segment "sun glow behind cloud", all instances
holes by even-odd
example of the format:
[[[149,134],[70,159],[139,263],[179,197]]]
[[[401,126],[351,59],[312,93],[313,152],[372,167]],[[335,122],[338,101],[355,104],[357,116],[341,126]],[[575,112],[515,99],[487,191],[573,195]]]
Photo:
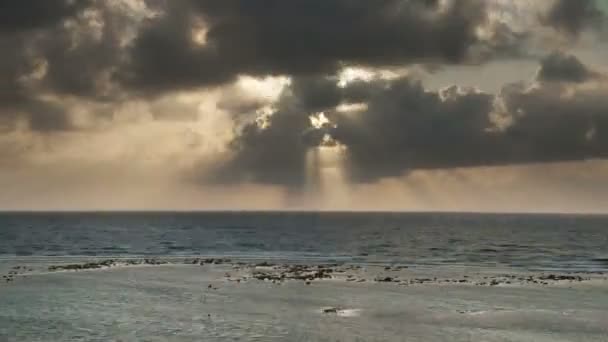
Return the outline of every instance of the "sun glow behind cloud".
[[[290,77],[282,76],[268,76],[263,78],[247,76],[239,76],[235,85],[247,93],[268,101],[276,101],[285,87],[290,85],[291,81]]]

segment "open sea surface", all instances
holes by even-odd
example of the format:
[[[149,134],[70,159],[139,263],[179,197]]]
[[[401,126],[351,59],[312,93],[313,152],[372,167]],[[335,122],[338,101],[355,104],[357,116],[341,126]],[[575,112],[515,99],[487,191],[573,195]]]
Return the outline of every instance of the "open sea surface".
[[[165,256],[229,256],[234,258],[279,259],[298,261],[340,261],[356,263],[379,263],[432,266],[437,265],[495,267],[539,271],[552,270],[589,272],[608,271],[608,216],[495,214],[298,212],[180,212],[12,213],[0,213],[0,259],[30,259],[50,257]]]

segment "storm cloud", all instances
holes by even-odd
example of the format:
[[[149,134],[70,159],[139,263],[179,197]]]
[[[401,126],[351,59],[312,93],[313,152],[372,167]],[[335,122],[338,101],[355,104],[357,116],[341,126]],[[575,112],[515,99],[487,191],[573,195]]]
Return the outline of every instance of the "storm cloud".
[[[491,1],[474,0],[448,1],[418,0],[305,0],[139,1],[0,0],[0,132],[28,131],[52,140],[56,133],[82,133],[93,124],[79,126],[87,109],[103,107],[105,120],[98,130],[118,129],[123,122],[116,119],[124,103],[143,103],[151,108],[147,120],[196,125],[202,119],[222,122],[231,143],[218,149],[216,159],[207,156],[200,162],[185,149],[183,159],[193,159],[205,182],[216,184],[251,183],[299,187],[306,182],[307,155],[320,147],[342,149],[345,172],[352,182],[366,183],[399,176],[418,170],[582,160],[606,157],[608,150],[608,85],[601,71],[587,65],[572,52],[554,49],[574,46],[583,31],[601,26],[607,18],[594,1],[548,0],[545,13],[529,9],[536,23],[521,28],[514,24],[516,15],[492,12]],[[520,83],[508,84],[496,92],[453,84],[432,88],[423,80],[451,68],[470,68],[516,60],[534,63],[539,62],[538,72]],[[233,89],[241,78],[283,78],[286,84],[278,98],[266,99],[252,86],[246,95]],[[569,45],[541,39],[534,40],[535,30],[562,33]],[[342,72],[349,68],[365,71],[373,76],[342,80]],[[185,130],[185,135],[216,137],[213,127],[199,130]],[[203,104],[201,98],[217,95],[214,105]],[[471,79],[494,76],[467,71]],[[185,94],[191,97],[185,102],[174,99]],[[225,115],[230,124],[211,116]],[[139,111],[129,109],[127,114],[137,115]]]
[[[540,82],[524,82],[506,85],[499,94],[488,94],[476,89],[453,86],[436,91],[426,89],[420,81],[407,77],[391,80],[357,80],[341,88],[336,77],[296,78],[283,95],[272,115],[264,117],[265,123],[253,122],[245,127],[232,143],[234,158],[220,169],[220,174],[232,181],[249,181],[296,186],[305,182],[305,158],[308,150],[328,143],[345,147],[346,171],[352,182],[370,182],[389,177],[397,177],[416,169],[445,169],[465,167],[508,165],[543,162],[576,161],[606,157],[608,153],[608,103],[605,84],[592,87],[579,87],[547,80],[583,82],[591,71],[572,56],[565,56],[554,53],[543,60],[538,75]],[[316,128],[310,120],[321,112],[329,120]],[[360,104],[354,111],[337,110],[344,104]]]
[[[574,56],[565,54],[561,52],[555,52],[542,59],[540,68],[537,75],[537,79],[542,82],[573,82],[577,83],[586,81],[594,76],[594,73],[591,71]]]
[[[110,87],[107,81],[110,70],[118,65],[120,56],[119,39],[124,34],[127,24],[119,9],[101,2],[89,1],[1,1],[0,45],[4,54],[0,59],[0,115],[17,119],[22,118],[29,122],[30,129],[43,132],[73,129],[68,111],[61,99],[67,97],[78,97],[95,100],[106,100],[110,95]]]
[[[41,1],[1,1],[0,42],[7,52],[0,60],[2,102],[13,102],[46,94],[82,97],[99,101],[114,101],[118,98],[160,96],[170,92],[225,85],[242,75],[259,76],[277,75],[296,76],[335,74],[346,65],[370,67],[400,67],[413,64],[435,65],[475,64],[502,58],[516,58],[522,54],[522,45],[530,32],[515,31],[505,22],[494,22],[487,2],[479,0],[449,1],[410,0],[352,1],[343,0],[325,1],[318,0],[264,1],[229,0],[220,2],[186,0],[178,1],[141,1],[137,0],[103,1],[86,0],[80,1],[57,0]],[[39,79],[29,77],[30,83],[25,88],[23,78],[39,73]],[[559,16],[550,14],[559,10],[555,9],[547,15],[552,24]]]
[[[541,21],[545,24],[559,31],[572,35],[577,35],[583,30],[591,28],[598,28],[605,23],[606,18],[604,13],[598,8],[596,0],[578,0],[574,1],[568,0],[555,0],[554,4],[547,13],[541,16]]]
[[[230,0],[221,2],[195,1],[167,2],[167,7],[161,17],[150,20],[133,45],[130,62],[123,71],[126,76],[124,81],[140,90],[164,91],[182,87],[206,86],[231,81],[239,74],[256,75],[294,75],[331,74],[348,64],[373,66],[400,65],[406,63],[465,63],[474,59],[474,47],[492,48],[490,42],[483,41],[476,35],[476,29],[487,22],[487,14],[484,1],[470,0],[446,3],[443,8],[438,1],[409,0],[353,1],[346,0],[324,1],[320,0],[266,1],[263,6],[256,2],[241,0]],[[193,39],[193,26],[204,35],[204,44],[197,44]]]
[[[37,90],[31,88],[31,81],[37,77],[36,73],[44,68],[46,63],[34,57],[32,51],[32,43],[37,37],[48,33],[47,30],[55,30],[61,21],[76,14],[85,2],[77,4],[65,2],[44,2],[27,0],[22,2],[6,1],[0,1],[0,47],[3,53],[0,59],[0,118],[14,119],[23,116],[29,121],[32,129],[44,131],[67,128],[67,119],[64,109],[59,105],[54,105],[43,99],[38,99]]]
[[[67,1],[57,0],[48,1],[26,0],[15,1],[9,0],[2,0],[0,3],[0,32],[14,32],[33,29],[51,27],[67,17],[73,16],[81,9],[89,5],[90,1],[86,0],[76,1]]]

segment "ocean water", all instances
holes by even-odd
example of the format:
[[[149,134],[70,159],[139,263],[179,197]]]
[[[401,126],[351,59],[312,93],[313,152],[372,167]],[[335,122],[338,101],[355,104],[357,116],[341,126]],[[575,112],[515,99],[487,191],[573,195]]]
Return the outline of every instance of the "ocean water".
[[[608,216],[490,214],[417,213],[247,212],[118,212],[74,213],[0,213],[0,259],[31,259],[48,257],[167,256],[227,256],[238,258],[333,261],[432,266],[437,265],[495,267],[539,271],[550,270],[596,272],[608,271]]]
[[[277,212],[117,213],[0,213],[0,315],[0,341],[14,342],[97,341],[341,341],[608,341],[608,273],[608,250],[608,216],[450,214],[422,213],[318,213]],[[257,267],[223,263],[218,265],[183,263],[184,256],[219,256],[247,260],[277,260],[289,262],[343,262],[332,279],[311,281],[291,280],[276,283],[251,278]],[[177,262],[156,266],[118,266],[92,270],[49,272],[48,266],[86,262],[95,258],[137,257],[175,257]],[[586,281],[550,283],[504,283],[494,286],[473,285],[501,274],[536,276],[547,271],[598,272],[593,274],[580,274]],[[432,279],[467,279],[471,282],[406,285],[373,281],[388,275],[404,280],[421,277]],[[344,315],[324,313],[326,307],[340,308]],[[414,265],[408,268],[384,266],[388,264]],[[348,281],[348,277],[363,278],[363,282]]]

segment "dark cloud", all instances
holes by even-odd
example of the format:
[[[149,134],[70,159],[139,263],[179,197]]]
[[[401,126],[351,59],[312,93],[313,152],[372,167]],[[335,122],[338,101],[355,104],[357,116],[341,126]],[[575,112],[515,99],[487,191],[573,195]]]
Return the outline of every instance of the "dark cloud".
[[[0,0],[0,45],[4,54],[0,58],[0,112],[15,114],[14,104],[26,109],[28,101],[37,102],[44,95],[84,98],[88,101],[112,102],[143,95],[163,96],[170,92],[199,87],[225,84],[244,74],[257,76],[288,75],[303,78],[335,73],[345,65],[386,66],[401,66],[413,63],[432,64],[476,63],[493,57],[517,55],[518,44],[523,37],[504,25],[496,27],[492,38],[481,41],[476,28],[487,24],[488,15],[485,0],[469,0],[447,2],[447,6],[436,0],[336,0],[254,1],[242,0],[208,1],[185,0],[181,1],[148,0],[147,7],[162,14],[146,19],[141,26],[142,13],[133,14],[122,2],[83,0],[30,0],[16,1]],[[206,44],[200,45],[193,40],[193,34],[202,29],[206,31]],[[43,63],[44,75],[24,81]],[[316,90],[326,96],[332,96],[321,89]],[[252,108],[258,104],[242,102]]]
[[[106,109],[126,99],[142,96],[170,97],[173,91],[226,84],[242,76],[290,75],[292,83],[279,98],[273,114],[242,125],[230,147],[232,156],[213,174],[216,182],[244,181],[299,186],[306,180],[306,158],[313,146],[339,144],[346,146],[346,167],[353,181],[371,181],[422,168],[446,168],[586,159],[605,156],[608,149],[607,90],[577,87],[597,75],[573,56],[555,52],[541,61],[536,88],[511,85],[494,95],[455,86],[439,91],[427,89],[414,79],[355,81],[341,88],[335,75],[345,66],[386,67],[390,66],[464,64],[480,63],[498,57],[520,57],[523,42],[531,32],[515,32],[505,23],[490,23],[485,0],[438,1],[434,0],[299,0],[145,1],[162,14],[146,19],[143,24],[116,1],[0,0],[0,121],[25,119],[33,131],[48,132],[73,129],[65,99],[85,99]],[[573,36],[606,20],[592,0],[559,0],[541,18],[544,24]],[[217,107],[233,114],[239,123],[259,111],[268,101],[231,94],[221,100]],[[153,117],[164,120],[171,111],[193,112],[191,105],[167,100],[152,108]],[[337,105],[359,103],[366,107],[349,113],[337,111]],[[313,127],[310,116],[322,112],[330,121]],[[500,112],[507,124],[497,124],[493,115]],[[204,45],[192,38],[205,31]],[[185,120],[197,119],[190,115],[178,115]],[[486,28],[483,38],[478,31],[479,26]]]
[[[109,84],[110,72],[120,64],[121,55],[120,42],[128,26],[132,24],[127,16],[121,14],[120,8],[110,6],[107,2],[50,0],[48,1],[0,1],[0,46],[3,53],[0,57],[0,116],[16,119],[21,117],[30,122],[30,129],[42,131],[59,130],[72,128],[67,114],[68,108],[62,108],[62,103],[46,101],[45,96],[62,97],[85,97],[89,100],[107,101],[112,97],[116,98],[116,93]]]
[[[406,78],[395,81],[356,81],[343,88],[337,86],[337,79],[332,77],[306,77],[295,79],[290,88],[286,90],[277,105],[277,111],[268,119],[267,128],[255,123],[247,125],[233,143],[234,158],[219,170],[222,179],[233,181],[250,181],[294,186],[303,184],[306,178],[306,154],[311,148],[322,144],[324,136],[328,135],[348,148],[348,168],[351,178],[361,181],[400,175],[408,169],[426,167],[440,167],[457,164],[476,164],[478,156],[469,154],[472,148],[482,146],[492,139],[484,130],[491,126],[488,115],[492,107],[492,96],[475,92],[461,94],[456,86],[441,93],[425,91],[421,84]],[[340,103],[367,103],[368,109],[360,113],[337,113],[334,108]],[[313,127],[309,117],[323,111],[332,121],[319,127]]]
[[[211,176],[213,181],[224,183],[242,182],[242,181],[267,184],[278,184],[296,188],[304,182],[306,175],[306,153],[310,147],[318,145],[318,141],[313,140],[309,116],[315,111],[324,108],[320,103],[327,103],[326,95],[319,93],[312,83],[322,86],[324,83],[333,84],[332,92],[337,92],[336,83],[321,79],[305,79],[297,79],[292,82],[292,89],[288,89],[284,92],[276,105],[277,110],[269,119],[263,118],[245,125],[238,133],[238,137],[233,140],[230,146],[234,154],[227,163],[219,166]],[[329,106],[335,106],[336,102],[330,101]],[[318,100],[311,92],[321,96]]]
[[[597,6],[596,0],[555,0],[555,2],[548,12],[541,16],[541,21],[546,25],[550,26],[559,31],[572,35],[578,35],[582,30],[590,28],[597,27],[603,23],[606,19],[604,14]]]
[[[0,32],[14,32],[26,30],[51,27],[68,17],[75,15],[81,9],[89,5],[91,1],[85,0],[78,0],[74,1],[64,0],[0,0]]]
[[[212,85],[229,81],[239,74],[260,75],[304,75],[333,73],[345,64],[372,65],[400,65],[406,63],[460,63],[472,60],[475,46],[485,45],[484,54],[495,47],[478,39],[475,29],[487,21],[485,1],[469,0],[453,2],[446,8],[439,8],[438,1],[406,0],[383,0],[377,1],[355,0],[299,0],[286,2],[278,0],[260,2],[241,0],[217,1],[187,1],[167,2],[164,16],[150,20],[135,42],[128,66],[121,71],[124,81],[138,89],[153,92],[192,87]],[[206,24],[206,46],[197,45],[192,38],[192,28]],[[512,39],[503,29],[497,37],[512,44]],[[505,44],[494,42],[501,47]]]
[[[37,69],[43,68],[43,62],[32,52],[32,43],[40,35],[44,35],[46,31],[58,30],[61,21],[75,14],[81,5],[71,4],[65,1],[26,1],[0,1],[0,49],[3,53],[0,57],[0,115],[4,120],[8,119],[15,120],[21,117],[28,121],[31,129],[39,131],[48,131],[65,129],[69,127],[65,110],[60,106],[38,98],[38,91],[32,87],[31,80]]]
[[[454,86],[438,91],[426,90],[420,82],[407,78],[392,80],[355,81],[341,89],[334,77],[296,78],[277,103],[277,110],[263,126],[253,122],[246,126],[233,142],[233,159],[219,168],[219,173],[225,181],[247,181],[295,186],[302,185],[306,179],[306,156],[311,149],[326,142],[325,136],[330,136],[331,142],[346,146],[346,171],[351,181],[367,182],[389,177],[395,177],[416,169],[437,169],[479,166],[510,165],[528,163],[583,160],[608,157],[608,90],[604,88],[572,88],[569,83],[547,82],[531,87],[523,83],[506,85],[498,95],[487,94],[473,89],[464,89]],[[312,127],[309,117],[322,110],[331,121],[319,127]],[[335,106],[346,103],[364,103],[367,107],[354,112],[337,111]],[[496,121],[497,114],[507,119],[501,124]],[[567,77],[549,68],[548,72],[561,75],[560,81]]]
[[[101,3],[95,7],[97,18],[79,18],[74,27],[62,28],[51,31],[39,38],[35,49],[36,53],[48,61],[48,71],[43,86],[57,93],[90,98],[100,100],[107,100],[119,96],[110,89],[111,73],[120,63],[124,53],[120,42],[128,28],[132,23],[129,17],[120,13],[120,8],[111,7],[107,4]],[[99,25],[95,21],[103,24]]]
[[[411,169],[424,168],[437,168],[480,164],[488,158],[487,146],[494,145],[494,133],[486,131],[493,126],[487,113],[491,112],[493,96],[473,91],[462,92],[457,86],[449,88],[440,93],[425,90],[421,83],[406,78],[392,82],[388,82],[383,89],[374,91],[367,103],[368,109],[356,115],[341,114],[334,117],[338,127],[331,133],[335,139],[347,146],[349,169],[352,178],[365,181],[386,177],[398,176]]]
[[[537,75],[537,79],[542,82],[572,82],[577,83],[586,81],[594,76],[594,72],[591,71],[574,56],[565,54],[561,52],[555,52],[542,59],[541,66]]]
[[[9,119],[13,121],[21,118],[27,121],[29,128],[34,131],[45,133],[57,131],[65,131],[73,128],[68,115],[66,108],[60,104],[51,101],[25,97],[11,104],[6,104],[0,107],[0,124],[4,120]]]
[[[297,98],[298,103],[301,105],[306,112],[312,113],[335,107],[343,101],[343,90],[337,86],[338,79],[333,77],[313,77],[303,77],[297,78],[292,82],[291,91]]]
[[[19,101],[24,95],[25,90],[18,81],[20,76],[26,73],[31,67],[30,63],[25,59],[23,42],[15,37],[0,37],[0,51],[4,52],[0,58],[0,105]]]
[[[505,136],[512,140],[511,149],[516,157],[515,162],[536,161],[534,162],[580,160],[596,158],[605,158],[608,154],[608,109],[607,90],[569,90],[564,86],[552,84],[548,84],[525,91],[522,86],[505,87],[502,95],[508,111],[514,116],[515,123],[505,131]]]
[[[42,100],[31,100],[24,104],[20,109],[24,110],[28,118],[30,130],[41,132],[65,131],[73,128],[65,108],[59,104]]]

